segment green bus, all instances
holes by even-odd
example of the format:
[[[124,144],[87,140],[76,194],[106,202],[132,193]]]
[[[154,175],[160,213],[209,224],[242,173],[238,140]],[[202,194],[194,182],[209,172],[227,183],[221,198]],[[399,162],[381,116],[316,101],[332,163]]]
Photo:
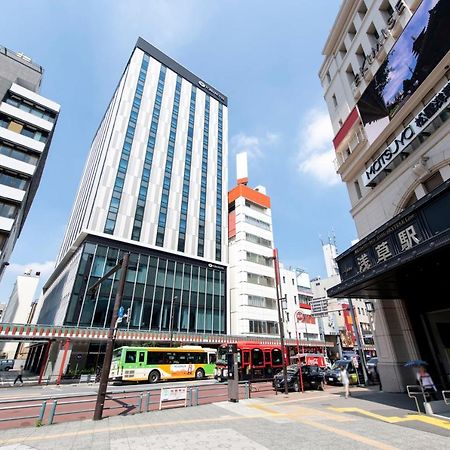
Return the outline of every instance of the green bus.
[[[140,347],[124,346],[114,350],[110,374],[109,379],[116,382],[127,381],[147,381],[150,383],[155,383],[161,380],[196,379],[202,379],[206,377],[212,377],[214,373],[217,351],[216,349],[208,348],[204,348],[200,346],[185,346],[173,348],[169,347]]]

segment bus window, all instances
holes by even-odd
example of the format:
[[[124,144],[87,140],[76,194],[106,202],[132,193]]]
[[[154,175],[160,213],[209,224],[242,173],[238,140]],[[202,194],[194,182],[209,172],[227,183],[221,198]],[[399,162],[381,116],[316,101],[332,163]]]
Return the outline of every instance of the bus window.
[[[263,352],[259,349],[256,348],[252,350],[252,365],[255,366],[263,366],[264,364],[263,356]]]
[[[209,353],[208,356],[209,364],[213,364],[216,363],[217,357],[215,353]]]
[[[270,365],[271,360],[270,351],[265,351],[264,354],[265,363],[269,363]]]
[[[245,365],[249,364],[250,360],[250,353],[246,351],[244,353],[244,363]]]
[[[136,363],[136,351],[126,351],[125,362],[126,363]]]
[[[282,363],[282,354],[280,349],[276,349],[276,348],[272,350],[272,364],[275,365],[281,365]]]
[[[149,351],[147,355],[147,363],[148,365],[157,364],[162,364],[163,362],[163,356],[162,352],[159,352]]]
[[[142,363],[145,361],[145,352],[141,351],[140,353],[139,351],[139,362]]]
[[[202,353],[196,352],[197,353],[192,353],[193,358],[193,362],[197,364],[205,364],[207,360],[207,356],[206,353]]]
[[[175,354],[179,364],[186,364],[187,360],[187,354],[182,352],[179,352]]]

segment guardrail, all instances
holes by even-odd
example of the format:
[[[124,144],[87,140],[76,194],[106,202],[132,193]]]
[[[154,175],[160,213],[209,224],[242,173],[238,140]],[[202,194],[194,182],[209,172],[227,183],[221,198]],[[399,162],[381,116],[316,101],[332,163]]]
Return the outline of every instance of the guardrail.
[[[24,425],[50,425],[57,422],[62,422],[61,418],[69,416],[85,419],[92,418],[95,407],[97,393],[86,393],[66,394],[62,393],[25,399],[9,399],[0,401],[0,424],[8,422]],[[125,390],[107,393],[104,410],[104,417],[113,416],[119,409],[121,414],[136,414],[159,410],[161,390],[165,388],[164,383],[158,386],[153,386],[141,391],[129,391]],[[179,386],[187,389],[186,407],[192,407],[214,402],[224,401],[228,400],[228,383],[204,384],[190,386]],[[273,394],[273,388],[267,383],[251,383],[243,380],[239,385],[239,398],[247,399],[253,396]]]
[[[442,393],[443,398],[445,405],[450,405],[450,390],[443,390]]]
[[[427,398],[424,390],[422,386],[420,385],[409,385],[407,386],[406,387],[407,393],[409,398],[411,398],[415,401],[417,412],[420,414],[422,414],[418,401],[418,397],[422,396],[424,404],[426,401],[427,403]]]

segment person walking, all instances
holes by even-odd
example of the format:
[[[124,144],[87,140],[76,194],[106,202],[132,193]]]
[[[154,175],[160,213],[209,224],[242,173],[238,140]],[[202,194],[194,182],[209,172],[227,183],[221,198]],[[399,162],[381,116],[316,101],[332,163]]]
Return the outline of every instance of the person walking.
[[[13,384],[14,386],[18,380],[19,381],[20,381],[22,387],[23,385],[23,379],[22,379],[24,367],[25,366],[21,365],[20,368],[19,372]]]
[[[417,374],[417,380],[420,385],[421,385],[425,393],[429,395],[433,400],[437,400],[437,389],[432,379],[432,378],[424,366],[419,366]]]
[[[340,366],[340,371],[341,381],[344,387],[345,398],[347,399],[350,394],[349,393],[349,378],[348,373],[345,367],[344,366]]]

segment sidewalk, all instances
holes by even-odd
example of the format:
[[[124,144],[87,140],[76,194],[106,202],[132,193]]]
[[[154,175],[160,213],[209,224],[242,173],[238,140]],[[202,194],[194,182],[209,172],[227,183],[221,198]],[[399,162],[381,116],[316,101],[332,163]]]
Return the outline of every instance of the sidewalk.
[[[376,402],[377,393],[366,389],[354,389],[352,398],[346,399],[340,395],[340,389],[331,388],[323,392],[292,393],[287,396],[281,395],[265,398],[244,400],[236,404],[224,402],[189,408],[172,409],[129,416],[118,416],[98,422],[89,421],[69,422],[59,425],[9,430],[2,432],[0,439],[0,450],[51,449],[147,449],[214,449],[219,448],[242,449],[333,449],[377,448],[386,450],[418,448],[437,449],[448,448],[450,444],[450,422],[414,413],[410,410],[393,406],[395,398],[387,399],[389,395],[377,394],[384,403]]]

